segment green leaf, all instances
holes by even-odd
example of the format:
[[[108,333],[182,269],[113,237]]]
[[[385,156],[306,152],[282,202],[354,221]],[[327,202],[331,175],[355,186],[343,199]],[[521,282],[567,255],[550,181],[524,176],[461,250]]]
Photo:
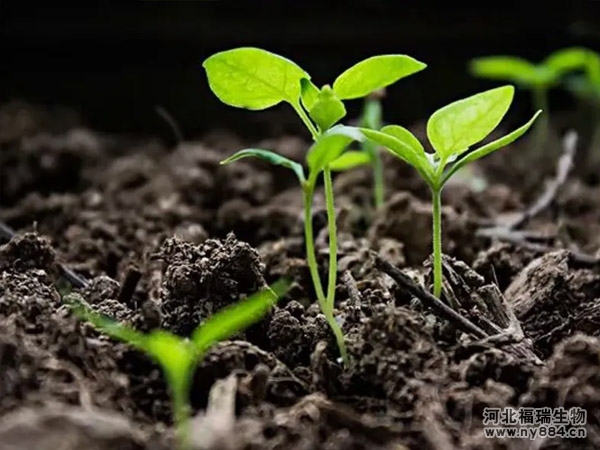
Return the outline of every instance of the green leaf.
[[[282,279],[274,283],[270,288],[260,291],[241,301],[218,312],[209,318],[194,331],[192,338],[194,344],[201,355],[209,349],[214,344],[228,338],[238,332],[259,321],[269,310],[276,302],[280,298],[288,291],[291,284],[290,280]]]
[[[479,142],[491,133],[498,125],[508,110],[512,102],[514,94],[514,87],[508,85],[489,90],[452,103],[436,111],[429,119],[427,125],[427,134],[431,143],[441,160],[445,160],[454,155],[458,156],[468,150],[470,146]]]
[[[132,328],[122,324],[107,316],[96,312],[90,308],[82,297],[78,294],[72,293],[63,297],[63,301],[69,305],[74,314],[84,321],[90,322],[93,326],[109,336],[117,340],[128,343],[141,349],[145,349],[145,343],[146,335],[137,331]]]
[[[222,165],[231,163],[238,160],[248,157],[256,157],[265,160],[274,165],[280,165],[293,170],[301,183],[305,180],[304,171],[302,165],[278,154],[268,150],[256,149],[245,149],[237,152],[228,158],[220,162]]]
[[[302,104],[306,110],[310,110],[314,105],[317,101],[320,92],[318,88],[307,78],[303,78],[301,81],[301,96]]]
[[[370,57],[362,61],[351,67],[338,76],[333,85],[333,89],[340,99],[352,99],[364,97],[372,92],[386,87],[405,77],[420,71],[426,67],[426,64],[406,55],[399,55],[391,54]]]
[[[469,65],[469,69],[472,74],[482,78],[497,80],[511,81],[517,84],[529,87],[540,86],[545,86],[554,81],[555,76],[553,71],[547,69],[539,66],[519,57],[507,56],[492,56],[473,59]]]
[[[309,168],[310,177],[316,177],[321,170],[339,157],[346,148],[353,140],[362,141],[364,136],[359,129],[342,125],[336,125],[318,138],[308,151],[306,160]]]
[[[419,172],[422,177],[429,185],[433,185],[433,174],[432,167],[426,153],[415,147],[414,143],[412,138],[404,136],[397,130],[402,127],[392,128],[396,134],[392,134],[365,128],[361,129],[365,136],[372,141],[382,146],[397,157],[413,167]]]
[[[595,87],[598,92],[598,96],[600,97],[600,54],[590,50],[588,53],[588,56],[586,68],[586,73],[589,80],[591,84]]]
[[[403,142],[407,145],[411,147],[416,154],[424,154],[425,152],[424,148],[420,141],[407,129],[398,125],[387,125],[381,129],[381,132],[391,135]]]
[[[449,171],[447,171],[443,178],[442,185],[446,183],[455,173],[463,167],[472,162],[482,158],[497,150],[510,144],[523,135],[533,124],[542,111],[538,110],[532,118],[524,125],[508,134],[473,151],[467,154],[462,158],[453,164]]]
[[[206,59],[202,64],[206,71],[210,88],[221,101],[231,106],[256,110],[266,109],[283,101],[293,104],[297,104],[301,91],[301,80],[310,77],[306,72],[293,62],[276,54],[257,48],[249,47],[243,47],[217,53]]]
[[[338,121],[346,115],[346,109],[344,105],[329,86],[324,86],[318,94],[316,100],[313,105],[309,110],[309,114],[322,131],[327,130]]]
[[[554,52],[544,60],[543,65],[550,68],[555,71],[557,76],[559,76],[565,73],[572,71],[585,69],[588,60],[589,50],[579,47],[571,47]]]
[[[371,160],[371,156],[367,153],[363,151],[346,151],[328,165],[332,171],[345,171],[350,170],[361,165],[369,164]]]

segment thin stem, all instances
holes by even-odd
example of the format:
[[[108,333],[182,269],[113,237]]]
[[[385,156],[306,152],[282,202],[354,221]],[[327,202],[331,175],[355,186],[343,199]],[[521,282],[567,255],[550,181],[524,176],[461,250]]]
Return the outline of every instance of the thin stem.
[[[325,195],[328,225],[329,245],[329,270],[327,296],[327,304],[329,311],[333,310],[335,299],[335,292],[337,281],[337,239],[336,220],[334,198],[331,170],[327,167],[323,171],[325,190]]]
[[[188,450],[189,446],[189,432],[190,412],[189,399],[190,385],[192,376],[190,370],[186,376],[179,373],[167,374],[170,381],[171,400],[174,420],[174,424],[176,429],[179,450]]]
[[[438,298],[440,298],[442,289],[442,251],[441,212],[441,189],[435,189],[431,189],[432,194],[433,212],[433,237],[432,235],[433,243],[433,280],[434,284],[433,289],[433,295]]]
[[[334,333],[344,365],[348,367],[348,358],[343,334],[341,329],[333,314],[337,281],[337,238],[336,219],[333,188],[332,175],[329,167],[325,167],[323,171],[328,224],[329,246],[329,251],[328,284],[325,315]]]
[[[319,274],[314,243],[314,235],[312,217],[312,205],[314,193],[314,183],[308,183],[303,186],[304,206],[304,225],[307,262],[313,283],[316,295],[321,308],[325,313],[326,305],[326,299]]]
[[[375,209],[379,209],[384,203],[384,180],[383,167],[381,155],[376,144],[369,140],[365,140],[362,145],[363,150],[370,155],[373,172],[374,196]],[[362,118],[362,126],[377,130],[381,129],[382,123],[381,103],[379,99],[368,97],[365,102]]]
[[[548,93],[546,87],[538,87],[533,89],[532,94],[532,101],[535,111],[540,109],[544,111],[534,128],[533,147],[535,152],[541,152],[547,141],[547,139],[549,128]]]
[[[319,133],[317,129],[312,122],[304,110],[299,103],[297,104],[293,104],[292,106],[310,132],[314,141],[319,137]]]

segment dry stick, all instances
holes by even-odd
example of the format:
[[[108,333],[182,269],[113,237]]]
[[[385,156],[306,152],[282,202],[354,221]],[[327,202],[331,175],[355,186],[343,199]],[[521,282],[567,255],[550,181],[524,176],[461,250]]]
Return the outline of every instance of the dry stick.
[[[556,197],[560,188],[564,185],[573,166],[573,162],[576,151],[578,136],[575,131],[571,130],[566,133],[563,139],[563,151],[557,163],[556,175],[552,181],[548,183],[545,190],[537,200],[519,217],[513,222],[506,227],[513,230],[523,227],[527,222],[550,206]]]
[[[434,296],[413,281],[410,277],[380,256],[375,252],[370,252],[374,259],[375,267],[388,275],[397,283],[406,290],[413,296],[417,298],[426,306],[432,309],[440,316],[456,324],[456,326],[466,332],[474,335],[479,338],[487,338],[489,334]]]
[[[78,288],[85,288],[89,286],[89,282],[84,278],[78,275],[73,271],[59,262],[58,267],[62,276],[74,286]],[[3,222],[0,222],[0,236],[10,241],[16,234],[14,230]]]
[[[132,266],[128,268],[117,298],[118,301],[123,304],[129,305],[132,298],[134,294],[138,284],[141,278],[141,272],[137,268]]]
[[[178,143],[183,142],[184,138],[180,128],[177,123],[173,117],[163,106],[157,105],[155,108],[156,113],[167,122],[171,129]]]

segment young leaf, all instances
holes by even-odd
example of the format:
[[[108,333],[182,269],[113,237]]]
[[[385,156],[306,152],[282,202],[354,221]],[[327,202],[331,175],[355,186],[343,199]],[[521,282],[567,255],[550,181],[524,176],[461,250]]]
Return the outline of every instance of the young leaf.
[[[367,138],[385,148],[394,155],[413,167],[418,171],[426,182],[431,185],[433,181],[432,167],[426,153],[420,149],[415,147],[413,140],[409,137],[404,136],[395,129],[396,134],[384,133],[383,131],[379,131],[363,128],[362,131]]]
[[[339,157],[345,149],[353,140],[362,141],[364,136],[359,129],[342,125],[337,125],[319,137],[309,150],[306,158],[310,173],[309,176],[315,177],[326,166]]]
[[[577,47],[573,47],[560,50],[553,53],[544,60],[543,65],[555,71],[557,77],[567,72],[585,68],[588,59],[589,51],[588,49]]]
[[[315,121],[321,130],[326,130],[346,115],[346,110],[344,105],[340,99],[335,94],[329,86],[324,86],[318,94],[316,100],[313,105],[309,110],[309,114],[314,121]]]
[[[245,149],[237,152],[235,154],[220,162],[222,165],[231,163],[238,160],[248,157],[255,157],[263,159],[275,165],[281,165],[294,171],[300,182],[305,181],[304,171],[302,165],[298,163],[271,151],[259,149]]]
[[[371,158],[369,154],[363,151],[346,151],[328,165],[332,171],[346,171],[352,169],[361,165],[370,164]]]
[[[399,55],[391,54],[370,57],[362,61],[351,67],[338,76],[333,85],[333,90],[340,99],[346,100],[364,97],[372,92],[386,87],[405,77],[420,71],[427,65],[406,55]]]
[[[195,330],[192,336],[192,341],[201,355],[209,349],[212,345],[225,339],[260,320],[276,302],[280,298],[288,291],[291,284],[290,280],[283,279],[277,281],[269,288],[258,292],[245,299],[218,312],[209,318]]]
[[[455,173],[463,167],[472,162],[482,158],[497,150],[510,144],[523,135],[533,124],[542,111],[538,110],[532,118],[527,123],[510,133],[467,154],[453,165],[448,172],[445,173],[443,178],[442,185],[446,183]]]
[[[491,133],[498,125],[510,107],[514,94],[514,87],[509,85],[489,90],[452,103],[434,112],[427,122],[427,134],[431,143],[441,160],[446,160],[453,155],[459,155],[468,150],[470,146],[479,142]]]
[[[306,110],[310,110],[313,107],[317,100],[320,92],[318,88],[307,78],[303,78],[301,81],[301,98],[302,104]]]
[[[511,56],[491,56],[487,57],[475,58],[470,62],[469,67],[470,72],[475,75],[480,77],[495,80],[506,80],[527,86],[533,86],[537,85],[542,81],[538,67],[534,64],[524,59]]]
[[[398,125],[387,125],[382,128],[381,132],[391,135],[410,146],[416,154],[421,154],[425,153],[424,147],[418,139],[407,129]]]
[[[243,47],[217,53],[206,59],[202,64],[206,71],[210,88],[221,101],[231,106],[256,110],[261,110],[275,105],[283,101],[293,104],[297,103],[300,97],[301,89],[300,83],[303,78],[311,78],[306,72],[293,62],[276,54],[257,48],[249,47]]]

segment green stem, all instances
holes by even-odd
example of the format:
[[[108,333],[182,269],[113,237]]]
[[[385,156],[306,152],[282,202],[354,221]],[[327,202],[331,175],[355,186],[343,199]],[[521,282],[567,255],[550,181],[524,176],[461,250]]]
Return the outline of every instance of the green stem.
[[[314,193],[314,183],[307,183],[303,186],[304,204],[304,225],[307,262],[313,283],[318,302],[323,312],[325,312],[326,306],[326,299],[319,274],[314,243],[314,235],[312,217],[312,205]]]
[[[190,413],[189,398],[190,386],[192,374],[184,378],[184,375],[178,373],[169,376],[170,380],[171,399],[174,421],[177,437],[178,445],[178,449],[183,450],[188,450],[189,446],[189,431]]]
[[[549,128],[548,94],[547,88],[543,87],[538,87],[533,89],[532,94],[532,101],[535,111],[541,109],[543,113],[534,127],[533,146],[535,152],[537,153],[542,152],[547,141],[547,139]]]
[[[432,189],[433,217],[433,279],[434,284],[433,287],[433,295],[438,298],[440,298],[442,290],[442,251],[441,212],[441,189]]]
[[[314,141],[319,137],[319,133],[317,129],[312,122],[300,104],[292,104],[294,109],[303,122],[310,132]]]
[[[375,209],[379,209],[384,203],[384,180],[383,167],[381,155],[376,144],[369,140],[365,140],[362,146],[363,150],[370,155],[373,172],[374,196]],[[382,121],[381,102],[376,98],[368,97],[365,101],[363,113],[361,121],[362,126],[376,130],[380,129],[382,125]]]
[[[380,209],[383,205],[385,200],[385,193],[384,180],[383,165],[381,156],[376,145],[373,147],[372,154],[373,173],[374,179],[374,197],[375,205],[376,209]]]
[[[329,167],[325,167],[323,171],[328,224],[329,246],[329,251],[328,284],[325,315],[334,333],[344,365],[348,367],[348,358],[343,333],[333,314],[335,302],[335,296],[337,281],[337,238],[336,219],[333,188],[332,175]]]

